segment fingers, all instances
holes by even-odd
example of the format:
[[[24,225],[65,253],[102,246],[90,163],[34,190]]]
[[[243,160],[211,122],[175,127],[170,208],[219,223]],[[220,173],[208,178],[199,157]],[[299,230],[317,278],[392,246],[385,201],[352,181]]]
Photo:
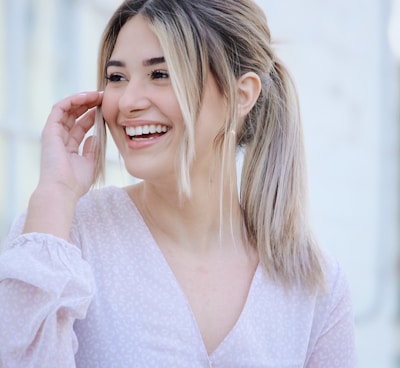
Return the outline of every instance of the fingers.
[[[72,129],[74,126],[77,118],[79,117],[90,109],[101,104],[102,100],[103,92],[92,91],[74,95],[66,98],[54,105],[47,122],[48,124],[52,124],[57,123],[62,125],[67,131]]]
[[[72,128],[69,133],[68,140],[66,146],[69,152],[73,152],[78,153],[79,147],[83,140],[85,136],[94,124],[96,111],[92,109],[87,112],[76,122]]]
[[[70,96],[60,101],[54,105],[42,132],[42,142],[55,137],[60,137],[65,145],[70,144],[70,149],[72,149],[74,140],[78,142],[82,140],[83,136],[80,138],[82,131],[89,130],[88,125],[93,126],[94,118],[83,119],[83,126],[79,126],[81,122],[75,130],[74,128],[77,123],[77,118],[83,115],[90,109],[101,104],[103,96],[102,92],[93,91]],[[74,130],[72,138],[70,135],[71,130]]]
[[[90,159],[94,159],[94,154],[96,151],[96,143],[93,136],[91,136],[86,139],[84,144],[83,146],[82,155],[87,158]]]

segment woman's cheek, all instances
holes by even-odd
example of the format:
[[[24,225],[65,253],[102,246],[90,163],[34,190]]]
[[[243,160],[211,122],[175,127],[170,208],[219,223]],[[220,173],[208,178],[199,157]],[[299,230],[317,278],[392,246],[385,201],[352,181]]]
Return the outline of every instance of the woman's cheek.
[[[108,124],[112,123],[116,120],[117,114],[117,109],[118,105],[117,101],[113,101],[116,99],[114,98],[113,100],[113,95],[111,92],[107,91],[107,87],[105,88],[102,104],[102,114],[104,119]]]

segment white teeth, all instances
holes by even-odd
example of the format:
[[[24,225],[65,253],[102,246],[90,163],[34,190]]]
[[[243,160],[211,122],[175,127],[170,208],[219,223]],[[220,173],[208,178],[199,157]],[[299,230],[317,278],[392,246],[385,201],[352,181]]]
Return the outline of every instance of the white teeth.
[[[146,135],[146,134],[163,133],[167,132],[168,130],[167,126],[158,124],[159,125],[155,125],[151,124],[153,125],[146,125],[134,127],[125,127],[125,131],[128,136],[132,137]]]

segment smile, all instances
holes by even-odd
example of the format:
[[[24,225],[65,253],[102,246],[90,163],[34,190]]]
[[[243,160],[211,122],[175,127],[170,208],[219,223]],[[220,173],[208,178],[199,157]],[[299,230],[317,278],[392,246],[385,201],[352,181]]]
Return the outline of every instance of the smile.
[[[134,127],[125,127],[125,131],[128,136],[132,139],[136,138],[147,139],[152,139],[160,136],[167,132],[169,130],[167,126],[158,124],[156,125],[150,124],[152,125],[146,125]]]

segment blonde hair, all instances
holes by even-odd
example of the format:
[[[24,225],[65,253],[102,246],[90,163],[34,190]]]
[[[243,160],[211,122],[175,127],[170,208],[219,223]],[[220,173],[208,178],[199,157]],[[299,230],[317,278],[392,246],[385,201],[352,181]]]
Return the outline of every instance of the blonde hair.
[[[243,147],[245,152],[241,179],[240,197],[243,225],[249,241],[258,251],[261,263],[270,277],[287,285],[302,285],[314,290],[323,284],[322,256],[313,238],[308,220],[305,158],[301,122],[296,91],[289,74],[272,50],[270,33],[264,13],[253,0],[127,0],[116,11],[106,27],[100,47],[98,87],[103,90],[106,84],[105,66],[110,58],[120,29],[132,17],[139,14],[145,18],[159,39],[162,46],[174,89],[181,108],[185,124],[185,134],[182,140],[177,164],[181,192],[185,195],[190,195],[190,166],[194,156],[194,129],[201,105],[208,71],[212,73],[226,101],[227,117],[224,131],[216,138],[215,147],[220,150],[224,183],[232,183],[232,178],[223,174],[233,172],[230,167],[238,147]],[[257,102],[244,121],[237,118],[236,85],[238,78],[248,72],[255,72],[261,80],[262,89]],[[97,175],[103,173],[105,139],[104,122],[98,119],[99,157]]]

